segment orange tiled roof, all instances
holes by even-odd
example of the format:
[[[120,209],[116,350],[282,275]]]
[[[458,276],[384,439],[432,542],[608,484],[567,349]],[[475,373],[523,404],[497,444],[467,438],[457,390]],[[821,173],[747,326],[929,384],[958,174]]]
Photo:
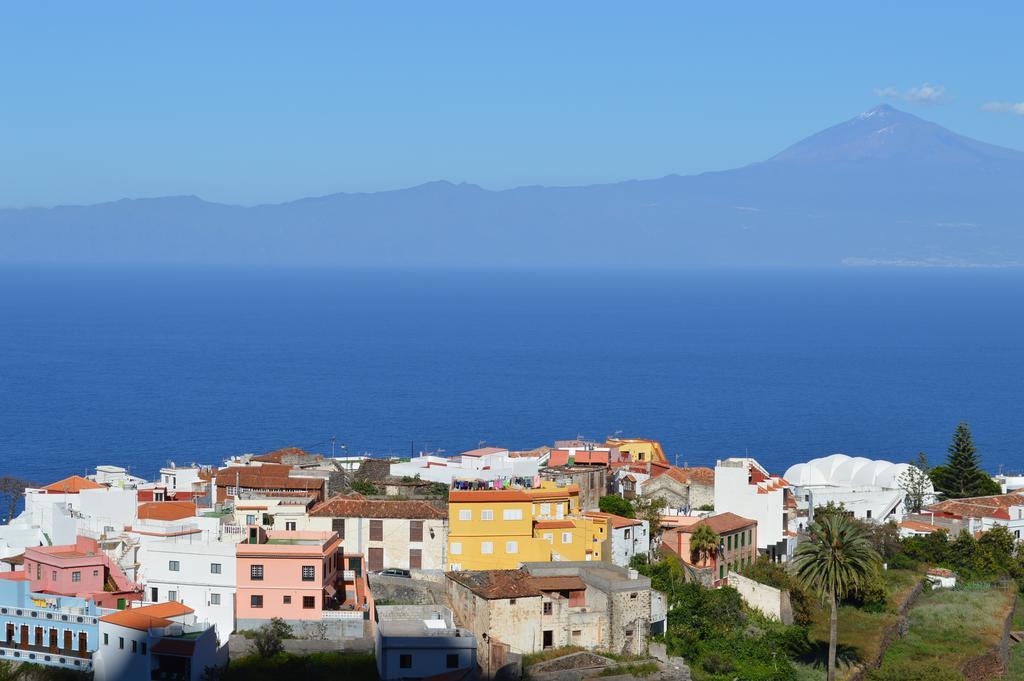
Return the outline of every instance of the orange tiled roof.
[[[296,490],[311,491],[321,489],[324,485],[324,479],[311,477],[290,477],[291,466],[273,463],[267,463],[260,466],[235,466],[222,468],[217,471],[217,487],[235,486],[236,482],[243,488],[281,490]]]
[[[448,517],[447,508],[441,509],[423,501],[415,500],[371,500],[357,494],[346,496],[335,496],[313,507],[309,512],[310,517],[337,517],[415,519],[443,519]]]
[[[944,529],[937,526],[927,523],[909,520],[905,520],[900,523],[900,526],[909,530],[917,532],[925,532],[932,533]]]
[[[165,501],[163,502],[148,502],[139,504],[138,511],[138,516],[140,520],[160,520],[167,521],[180,520],[196,516],[197,507],[195,503],[182,501]]]
[[[104,486],[78,475],[74,475],[53,483],[43,488],[49,493],[72,493],[76,494],[83,490],[98,489],[102,489]]]
[[[538,529],[570,529],[575,527],[575,525],[572,521],[566,520],[548,520],[546,521],[542,520],[540,521],[535,521],[534,526]]]
[[[100,617],[102,621],[117,625],[142,631],[147,631],[153,628],[165,627],[173,623],[170,617],[182,616],[194,612],[192,609],[176,601],[122,610]]]
[[[319,455],[314,455],[299,448],[295,447],[287,447],[260,455],[252,457],[252,461],[276,463],[282,463],[284,458],[289,455],[304,456],[315,456],[322,459],[323,457]]]
[[[600,512],[587,512],[583,515],[590,517],[606,519],[610,522],[613,528],[617,529],[627,527],[640,525],[643,524],[641,520],[626,518],[618,515]]]
[[[697,483],[695,484],[714,485],[715,474],[713,469],[706,467],[680,467],[672,466],[664,473],[674,480],[684,484]]]
[[[1009,507],[1014,506],[1024,506],[1024,494],[1012,493],[980,497],[946,500],[932,505],[927,508],[928,511],[947,513],[953,516],[982,518],[987,517],[1005,519],[1009,519]]]

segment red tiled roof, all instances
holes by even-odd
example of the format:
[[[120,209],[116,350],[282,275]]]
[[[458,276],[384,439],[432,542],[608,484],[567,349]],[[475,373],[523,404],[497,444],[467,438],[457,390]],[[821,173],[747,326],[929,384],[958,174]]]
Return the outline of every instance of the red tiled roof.
[[[147,631],[152,628],[159,627],[166,627],[174,622],[169,618],[189,614],[195,612],[191,608],[175,601],[171,601],[152,605],[125,609],[100,617],[102,621],[117,625],[142,631]]]
[[[140,520],[160,520],[167,521],[180,520],[196,516],[196,503],[181,501],[165,501],[163,502],[148,502],[139,504],[138,511],[138,516]]]
[[[98,489],[102,489],[104,486],[78,475],[74,475],[64,479],[43,487],[48,493],[65,493],[76,494],[83,490]]]
[[[277,490],[320,490],[324,485],[324,479],[309,477],[290,477],[289,472],[294,469],[287,465],[270,463],[257,466],[235,466],[223,468],[217,471],[217,487],[235,486],[237,484],[243,488]]]
[[[441,509],[423,501],[413,500],[371,500],[359,495],[335,496],[313,507],[309,512],[310,517],[342,517],[375,518],[443,519],[448,517],[447,508]]]
[[[540,591],[533,584],[529,574],[524,570],[496,570],[451,572],[447,573],[449,578],[467,588],[475,594],[486,599],[520,598],[540,596]]]
[[[943,529],[935,525],[927,523],[910,520],[905,520],[900,523],[900,526],[908,530],[919,532],[925,532],[930,533],[937,532]]]
[[[688,468],[672,466],[665,472],[668,476],[677,481],[684,484],[691,484],[714,485],[715,474],[713,469],[705,467],[688,467]]]
[[[697,529],[700,525],[707,525],[715,532],[719,534],[735,532],[748,527],[756,525],[757,521],[739,516],[730,512],[723,513],[711,516],[691,525],[680,527],[679,531],[685,533],[691,533]]]
[[[969,498],[947,500],[928,506],[927,511],[940,512],[960,517],[989,518],[1010,519],[1009,510],[1010,506],[1024,506],[1024,494],[1012,493],[1008,494]]]

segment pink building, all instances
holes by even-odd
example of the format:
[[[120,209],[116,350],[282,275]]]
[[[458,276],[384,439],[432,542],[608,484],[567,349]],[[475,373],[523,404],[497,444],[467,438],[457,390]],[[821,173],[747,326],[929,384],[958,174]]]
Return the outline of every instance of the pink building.
[[[343,552],[341,540],[334,531],[267,531],[251,525],[249,539],[236,546],[237,573],[236,621],[239,629],[249,628],[274,617],[293,622],[321,620],[323,610],[337,610],[345,600],[345,586],[343,580]]]
[[[680,517],[676,527],[666,530],[663,534],[662,551],[671,552],[677,556],[684,562],[700,570],[706,571],[710,578],[712,586],[728,585],[728,571],[740,572],[756,561],[757,521],[726,512],[701,519],[690,517]],[[693,562],[691,539],[694,532],[702,525],[706,525],[719,536],[720,541],[718,549],[712,557],[700,559],[697,563]]]
[[[96,541],[85,537],[78,537],[74,545],[68,545],[26,548],[24,555],[24,570],[32,592],[71,596],[94,601],[101,607],[123,609],[131,601],[140,601],[142,597],[142,587],[127,578],[123,571],[101,551]]]

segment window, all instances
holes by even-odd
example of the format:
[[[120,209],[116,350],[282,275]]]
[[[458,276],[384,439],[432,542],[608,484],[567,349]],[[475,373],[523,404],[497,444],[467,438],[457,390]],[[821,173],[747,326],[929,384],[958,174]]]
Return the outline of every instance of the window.
[[[869,508],[866,512],[866,517],[867,519],[871,519],[872,517],[872,512]]]
[[[171,560],[168,567],[169,571],[173,571],[176,572],[180,570],[180,562],[175,560]]]
[[[518,553],[518,543],[515,541],[507,541],[506,544],[506,554],[514,554]]]
[[[103,644],[105,645],[109,645],[109,636],[106,632],[103,635]]]
[[[553,604],[550,602],[543,602],[543,615],[551,615],[553,611]]]
[[[211,563],[210,570],[211,574],[222,574],[222,565],[219,563]]]
[[[119,637],[119,649],[124,649],[124,639],[123,637]]]
[[[561,541],[564,544],[572,544],[572,532],[562,532]]]
[[[344,539],[345,537],[345,518],[333,518],[332,521],[332,530],[338,534],[339,538]]]
[[[245,524],[248,525],[252,525],[256,524],[256,515],[254,514],[247,514],[245,517]]]
[[[553,544],[553,534],[551,533],[547,533],[543,534],[543,539],[547,540],[549,543]]]
[[[516,599],[512,598],[514,599],[509,599],[509,604],[510,606],[514,606],[516,603]]]
[[[55,581],[57,580],[57,572],[58,571],[54,570],[51,575],[52,580]]]
[[[289,595],[284,595],[283,598],[283,604],[288,605],[290,605],[292,601],[292,597]]]
[[[462,551],[462,546],[460,542],[451,542],[450,553],[453,555],[460,555]]]
[[[221,601],[220,594],[218,593],[210,593],[210,605],[220,605]]]
[[[151,587],[151,601],[155,602],[159,602],[158,592],[158,588],[156,587]]]
[[[630,599],[635,599],[638,597],[638,593],[637,592],[633,592],[631,593],[630,594]]]
[[[522,520],[522,509],[507,509],[503,511],[503,520]]]
[[[746,534],[741,532],[740,537],[740,546],[743,547],[746,545]]]
[[[405,669],[412,669],[412,654],[400,654],[400,668]]]
[[[631,531],[628,527],[624,532],[624,538],[628,540],[629,539],[631,538]]]
[[[136,640],[132,640],[132,653],[136,653],[137,651],[137,642]]]
[[[250,579],[254,581],[262,581],[264,577],[264,566],[255,564],[250,566]]]
[[[251,608],[258,609],[263,607],[263,595],[250,595],[250,604]]]
[[[177,592],[173,590],[172,590],[168,592],[168,600],[172,601],[176,601],[177,599]]]
[[[455,669],[459,667],[459,654],[446,654],[446,668],[451,669]]]
[[[727,547],[730,551],[733,547],[733,538],[730,534],[727,538]]]
[[[93,576],[95,577],[99,576],[99,571],[97,570],[93,570]]]
[[[470,521],[472,518],[472,511],[468,509],[463,509],[459,511],[459,521]]]
[[[540,506],[541,511],[541,515],[544,516],[550,515],[550,503],[542,503]]]
[[[481,554],[493,554],[493,542],[488,541],[481,543]]]
[[[292,521],[288,521],[285,523],[285,527],[286,531],[295,531],[296,529],[296,522]]]
[[[369,541],[382,541],[383,537],[383,521],[380,519],[371,519],[369,525]]]
[[[489,521],[493,520],[494,516],[493,510],[487,509],[481,511],[481,521]]]
[[[462,567],[460,563],[451,563],[450,566],[450,571],[461,571]]]
[[[81,572],[79,571],[73,571],[71,575],[71,581],[74,582],[80,582],[81,580]]]
[[[303,565],[301,571],[301,575],[302,581],[306,582],[315,581],[315,566],[307,565]]]
[[[719,577],[720,579],[724,579],[725,570],[725,566],[720,564],[719,569]]]
[[[409,542],[423,542],[423,520],[411,520],[409,526]]]
[[[316,598],[313,596],[303,596],[302,603],[303,609],[314,609],[316,606]]]

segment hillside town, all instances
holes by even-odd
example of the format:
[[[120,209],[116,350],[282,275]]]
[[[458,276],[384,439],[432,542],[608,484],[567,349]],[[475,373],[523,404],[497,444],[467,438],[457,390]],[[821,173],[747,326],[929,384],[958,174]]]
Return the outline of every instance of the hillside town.
[[[141,678],[192,681],[228,677],[231,666],[250,658],[331,653],[365,655],[381,680],[521,678],[531,664],[530,678],[607,676],[667,678],[715,678],[716,655],[712,639],[735,635],[728,632],[680,643],[673,627],[689,608],[667,584],[685,584],[697,599],[733,592],[748,621],[801,622],[803,604],[786,587],[821,515],[836,515],[891,534],[890,575],[919,571],[920,582],[938,588],[955,586],[958,572],[925,555],[920,547],[1008,535],[1014,556],[1024,527],[1024,478],[988,480],[998,493],[947,498],[916,465],[835,454],[772,472],[752,457],[725,458],[706,466],[674,466],[657,440],[613,437],[601,441],[561,440],[524,451],[488,445],[455,455],[425,452],[413,457],[327,456],[294,448],[232,457],[221,464],[168,465],[151,481],[113,464],[21,490],[17,513],[0,527],[0,663],[52,667],[106,681]]]

